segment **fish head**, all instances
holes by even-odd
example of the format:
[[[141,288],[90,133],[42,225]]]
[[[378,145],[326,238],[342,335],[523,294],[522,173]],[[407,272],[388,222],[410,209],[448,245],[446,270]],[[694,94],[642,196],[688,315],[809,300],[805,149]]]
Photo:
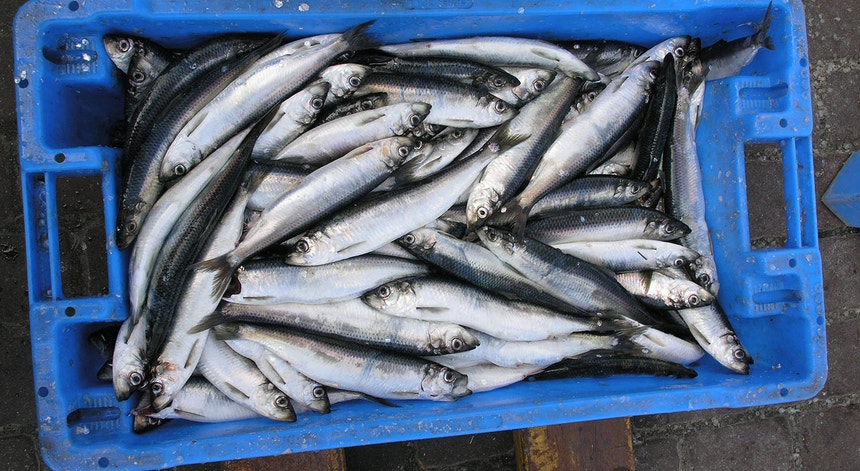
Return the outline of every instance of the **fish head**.
[[[468,389],[468,377],[452,369],[433,363],[427,363],[424,368],[424,375],[421,386],[422,392],[421,396],[432,400],[447,401],[452,401],[471,394],[471,390]]]
[[[520,248],[521,244],[519,244],[516,237],[513,233],[489,226],[485,226],[476,231],[479,237],[486,247],[495,253],[504,253],[508,255],[514,255]]]
[[[389,314],[395,314],[407,312],[418,308],[418,302],[417,295],[411,281],[407,280],[400,280],[383,284],[373,291],[366,293],[362,298],[365,303],[371,307],[381,312]]]
[[[392,105],[383,109],[389,110],[390,109],[396,119],[391,120],[391,130],[394,135],[410,135],[416,138],[426,138],[433,134],[433,129],[429,123],[424,123],[424,120],[429,113],[431,105],[419,102],[412,103],[404,103]]]
[[[707,289],[710,293],[715,294],[719,292],[719,287],[716,266],[712,257],[698,257],[692,264],[692,269],[695,280],[699,285]]]
[[[717,339],[718,344],[713,352],[720,356],[719,360],[721,364],[740,374],[749,374],[750,365],[754,363],[753,359],[746,350],[740,343],[734,332],[728,332]]]
[[[590,82],[587,90],[583,90],[574,101],[572,107],[576,110],[578,114],[582,114],[600,94],[604,90],[606,89],[606,84],[599,82]]]
[[[415,253],[428,252],[434,248],[438,234],[436,230],[425,228],[420,228],[410,232],[399,239],[398,242],[406,249]]]
[[[113,382],[115,394],[118,400],[123,401],[128,399],[136,391],[146,386],[145,356],[143,351],[136,348],[130,348],[118,355],[115,354],[116,359],[113,364]]]
[[[472,350],[479,346],[480,342],[472,333],[460,326],[455,324],[443,324],[433,329],[430,333],[431,345],[440,353],[452,354]]]
[[[647,194],[650,189],[650,185],[644,182],[633,180],[623,180],[615,187],[615,196],[621,198],[637,199]]]
[[[142,87],[151,82],[157,77],[157,74],[153,68],[152,64],[146,61],[132,61],[128,69],[127,76],[129,85],[133,88]]]
[[[360,64],[346,63],[331,66],[325,69],[320,75],[321,79],[331,85],[330,94],[335,97],[342,98],[352,95],[361,85],[363,80],[370,72],[372,68]]]
[[[290,400],[288,396],[278,389],[271,382],[267,382],[257,387],[251,395],[250,400],[254,406],[255,410],[263,412],[265,416],[276,420],[291,422],[296,421],[296,415]]]
[[[486,127],[501,124],[511,120],[517,115],[518,111],[516,108],[503,99],[486,94],[477,101],[476,106],[478,115],[470,120],[474,123],[485,123],[481,127]]]
[[[493,214],[500,204],[500,196],[496,190],[492,187],[483,185],[479,181],[470,193],[466,206],[467,224],[469,228],[481,227],[486,221]]]
[[[137,236],[141,228],[144,215],[148,213],[150,208],[150,204],[143,200],[139,200],[132,204],[131,200],[127,206],[128,211],[123,211],[123,215],[117,225],[116,244],[120,249],[124,249],[131,245],[131,244]]]
[[[545,69],[536,68],[534,69],[527,69],[516,75],[521,84],[512,88],[512,93],[521,104],[532,100],[541,94],[550,84],[556,78],[557,72]]]
[[[656,227],[657,232],[661,239],[668,240],[676,239],[684,236],[690,233],[691,231],[690,227],[680,221],[671,218],[667,218],[660,222]]]
[[[324,263],[335,256],[337,252],[336,248],[328,237],[321,233],[317,232],[304,236],[296,242],[287,255],[285,259],[287,264],[296,265],[314,265]]]
[[[159,411],[170,405],[174,396],[182,386],[178,381],[184,382],[190,374],[184,375],[180,373],[178,365],[165,362],[160,362],[152,367],[150,373],[151,378],[147,386],[152,398],[152,410]]]
[[[378,154],[385,164],[388,169],[393,171],[398,168],[406,162],[415,158],[416,150],[420,150],[423,146],[419,140],[410,137],[402,136],[398,136],[386,139],[380,142],[383,146],[380,153]]]
[[[135,40],[131,37],[112,35],[106,35],[103,40],[106,51],[111,60],[123,73],[127,73],[129,69],[131,61],[136,52],[137,48]]]
[[[312,382],[308,382],[301,392],[301,401],[309,407],[312,411],[323,414],[328,414],[331,410],[331,404],[327,393],[325,389],[322,385]]]
[[[493,93],[506,89],[515,87],[521,84],[519,79],[513,75],[507,73],[503,71],[496,71],[488,70],[478,75],[473,81],[471,85],[485,89]]]
[[[326,97],[330,89],[330,84],[323,81],[312,84],[299,93],[301,102],[301,106],[290,106],[289,100],[285,101],[281,106],[284,112],[292,111],[290,118],[296,122],[307,125],[313,124],[317,116],[324,105]],[[282,117],[276,116],[268,125],[264,133],[275,127]]]
[[[162,163],[160,174],[160,181],[167,182],[185,175],[198,163],[202,160],[203,156],[199,147],[193,142],[186,139],[177,139],[170,147]]]

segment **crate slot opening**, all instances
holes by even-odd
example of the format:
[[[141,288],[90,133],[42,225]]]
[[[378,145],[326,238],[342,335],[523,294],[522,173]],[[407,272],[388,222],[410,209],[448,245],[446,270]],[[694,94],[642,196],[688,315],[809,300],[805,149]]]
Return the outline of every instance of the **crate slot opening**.
[[[81,424],[119,420],[121,413],[119,407],[95,407],[93,408],[80,408],[75,410],[68,414],[66,422],[68,426],[75,426]]]
[[[787,228],[782,149],[777,143],[744,143],[744,150],[746,181],[746,194],[748,205],[749,238],[753,249],[780,248],[785,246],[788,236]]]
[[[123,87],[109,87],[96,83],[71,81],[54,87],[43,87],[40,100],[46,104],[41,117],[42,122],[41,127],[44,131],[44,143],[47,147],[58,148],[67,148],[87,146],[101,146],[118,147],[121,139],[123,122]]]
[[[67,298],[107,295],[108,291],[107,260],[104,215],[104,207],[101,176],[65,177],[56,179],[61,281],[63,295]],[[74,308],[65,311],[66,316],[74,316]]]

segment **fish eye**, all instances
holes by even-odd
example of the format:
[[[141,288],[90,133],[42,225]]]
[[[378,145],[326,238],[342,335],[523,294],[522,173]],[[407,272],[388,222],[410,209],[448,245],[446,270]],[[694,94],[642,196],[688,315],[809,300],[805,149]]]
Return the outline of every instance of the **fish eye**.
[[[743,360],[747,357],[746,356],[745,352],[741,349],[734,349],[733,354],[734,358],[738,360]]]
[[[297,252],[305,254],[309,252],[310,248],[309,244],[305,239],[301,239],[296,243],[295,248]]]
[[[698,296],[694,294],[693,294],[688,297],[688,302],[691,306],[695,306],[699,304],[700,300]]]
[[[382,298],[388,298],[391,294],[391,290],[389,286],[385,285],[383,285],[378,289],[377,294]]]
[[[457,129],[452,132],[452,138],[457,139],[459,139],[463,137],[463,133],[462,130],[458,129]]]
[[[494,106],[495,111],[498,113],[504,113],[507,109],[507,105],[505,102],[501,100],[497,100]]]
[[[158,382],[155,382],[151,383],[150,388],[152,392],[155,396],[159,396],[160,395],[164,392],[164,388],[162,383]]]
[[[546,87],[546,83],[543,79],[538,79],[533,82],[533,88],[537,91],[541,91]]]
[[[364,110],[369,110],[373,108],[373,101],[369,99],[367,100],[363,100],[360,104],[361,109]]]
[[[404,158],[408,156],[410,152],[410,148],[407,146],[402,146],[397,149],[397,151],[399,156]]]
[[[500,87],[504,86],[506,82],[503,78],[495,75],[492,81],[494,87]]]
[[[128,378],[131,385],[136,387],[140,385],[143,381],[143,376],[140,372],[134,371],[129,374]]]
[[[422,120],[420,116],[416,114],[412,114],[409,118],[409,124],[414,127],[414,126],[418,126],[421,122]]]
[[[481,219],[486,219],[489,215],[489,211],[487,208],[483,207],[479,207],[476,212],[478,217]]]
[[[360,86],[361,84],[361,79],[358,75],[354,75],[349,77],[348,82],[351,87],[356,88]]]
[[[125,225],[125,228],[126,232],[130,233],[134,233],[135,232],[137,228],[137,224],[135,222],[131,221]]]
[[[464,346],[464,342],[462,339],[458,338],[454,338],[451,342],[451,346],[454,351],[460,351]]]
[[[675,48],[673,52],[676,57],[682,57],[685,55],[685,51],[683,47],[679,46]]]
[[[683,258],[678,258],[674,260],[673,265],[676,267],[680,268],[684,266],[685,264],[685,262]]]
[[[415,145],[414,148],[415,150],[419,150],[423,148],[425,143],[421,140],[417,140]]]
[[[415,244],[416,240],[416,239],[415,235],[410,233],[403,237],[403,242],[406,244],[411,246],[411,245]]]
[[[177,176],[184,176],[187,171],[187,167],[183,164],[177,164],[174,168],[174,174]]]
[[[119,41],[118,46],[119,51],[125,53],[123,52],[128,52],[131,48],[131,42],[125,39],[123,39]]]
[[[705,273],[701,273],[698,277],[699,282],[704,286],[706,286],[710,285],[712,281],[710,276]]]
[[[313,109],[318,110],[322,108],[324,104],[324,100],[318,97],[312,100],[311,105]]]
[[[315,388],[314,386],[312,393],[314,397],[318,399],[323,398],[326,394],[324,388],[320,386],[316,386]]]
[[[456,380],[456,376],[454,372],[450,370],[446,369],[443,374],[443,380],[447,383],[452,383]]]
[[[283,395],[279,395],[275,398],[274,405],[277,407],[281,409],[285,409],[289,407],[290,404],[288,399],[287,396]]]
[[[146,78],[146,76],[143,72],[139,70],[136,70],[132,72],[131,78],[134,83],[139,83],[143,82]]]
[[[673,234],[676,230],[677,229],[675,225],[673,224],[667,224],[665,227],[665,232],[668,234]]]
[[[495,231],[489,228],[486,228],[485,231],[487,237],[489,241],[494,242],[498,239],[498,236]]]

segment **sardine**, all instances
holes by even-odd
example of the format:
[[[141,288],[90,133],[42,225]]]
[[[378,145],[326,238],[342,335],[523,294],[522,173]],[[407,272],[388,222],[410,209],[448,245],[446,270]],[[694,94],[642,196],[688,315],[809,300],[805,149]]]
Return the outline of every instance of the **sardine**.
[[[439,322],[453,322],[488,334],[500,339],[514,341],[533,341],[566,336],[576,332],[590,332],[616,329],[620,326],[600,319],[570,316],[530,303],[510,300],[466,284],[437,277],[425,277],[385,283],[375,290],[361,297],[366,304],[386,314]]]
[[[531,211],[530,217],[535,217],[563,211],[612,206],[619,206],[635,202],[637,200],[650,190],[650,186],[645,182],[619,177],[593,175],[575,179],[551,192],[536,202]]]
[[[448,57],[461,58],[503,66],[526,66],[543,68],[560,72],[572,78],[582,78],[586,80],[598,80],[597,74],[573,54],[553,44],[541,40],[507,37],[498,37],[487,36],[460,39],[419,41],[409,43],[381,46],[380,50],[402,57]]]
[[[760,49],[764,48],[772,51],[776,49],[773,40],[769,34],[770,27],[772,22],[772,2],[770,2],[760,26],[752,35],[729,41],[721,40],[701,51],[706,80],[716,80],[732,76],[738,75],[742,69],[752,61]]]
[[[312,334],[295,331],[279,330],[246,324],[224,324],[216,328],[217,336],[225,339],[229,343],[231,338],[241,338],[256,341],[289,362],[301,372],[327,386],[359,392],[385,399],[426,399],[438,401],[452,401],[470,394],[467,377],[455,371],[428,360],[381,351],[350,343],[327,339]]]
[[[331,85],[327,82],[319,82],[311,85],[291,96],[279,105],[277,114],[268,127],[257,140],[254,146],[252,157],[257,160],[264,160],[271,159],[309,128],[314,122],[323,105]]]
[[[690,233],[690,228],[684,223],[655,210],[633,206],[621,206],[617,207],[580,209],[529,221],[525,232],[531,237],[551,245],[571,242],[604,241],[634,239],[645,239],[667,241],[678,239]]]
[[[489,90],[492,94],[517,108],[521,107],[540,96],[544,90],[548,89],[551,84],[556,78],[557,74],[553,71],[544,69],[528,69],[508,68],[507,70],[517,78],[520,84],[516,86]],[[578,83],[582,82],[578,79],[574,79]]]
[[[317,304],[335,302],[355,298],[368,291],[385,283],[401,278],[424,275],[430,271],[425,264],[392,257],[373,255],[365,255],[315,267],[302,267],[286,264],[280,259],[260,259],[249,261],[237,270],[236,276],[238,285],[235,292],[224,299],[228,301],[241,304],[274,304],[290,302],[294,303]],[[339,283],[333,284],[330,280],[337,278]]]
[[[618,273],[658,269],[669,267],[682,268],[699,257],[699,254],[681,245],[673,243],[646,239],[628,239],[620,241],[594,241],[559,243],[550,244],[565,253],[572,255],[595,265],[604,267]]]
[[[651,272],[634,272],[617,274],[616,278],[628,291],[646,304],[658,309],[680,309],[700,307],[711,304],[715,298],[706,290],[697,284],[689,280],[672,278],[655,271]]]

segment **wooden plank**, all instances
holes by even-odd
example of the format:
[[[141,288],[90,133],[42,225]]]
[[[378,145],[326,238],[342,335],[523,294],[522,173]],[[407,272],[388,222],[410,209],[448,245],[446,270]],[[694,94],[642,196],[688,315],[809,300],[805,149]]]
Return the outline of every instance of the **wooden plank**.
[[[220,467],[224,471],[308,471],[346,471],[346,466],[344,450],[341,448],[321,451],[278,455],[269,457],[247,459],[223,462]]]
[[[518,467],[519,471],[543,471],[560,470],[583,471],[618,470],[631,470],[635,469],[630,422],[629,417],[523,429],[514,431],[514,438]]]

